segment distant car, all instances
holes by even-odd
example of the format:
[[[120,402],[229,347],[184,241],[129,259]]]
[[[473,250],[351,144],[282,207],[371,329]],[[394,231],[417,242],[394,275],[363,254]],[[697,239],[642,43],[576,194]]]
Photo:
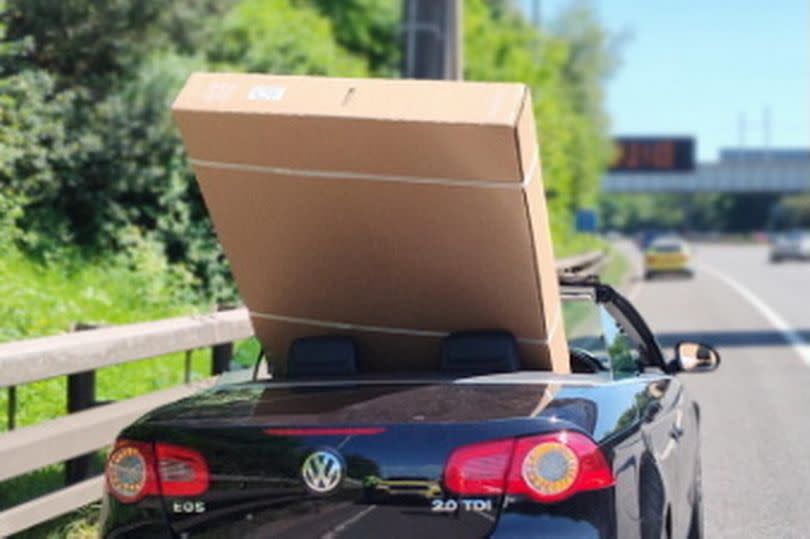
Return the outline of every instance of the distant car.
[[[679,274],[690,276],[694,273],[691,264],[691,251],[686,241],[675,236],[660,237],[651,243],[644,253],[645,278],[649,279],[659,274]]]
[[[703,537],[699,410],[676,373],[713,371],[721,361],[715,349],[696,343],[680,343],[667,359],[647,325],[628,300],[606,284],[563,282],[562,293],[572,375],[522,368],[516,338],[504,331],[459,332],[443,338],[433,371],[362,372],[363,358],[348,336],[312,337],[287,359],[298,366],[286,376],[221,386],[155,410],[123,430],[107,460],[100,535],[105,538],[260,537],[291,539],[316,537],[375,538],[587,537],[592,538],[662,537],[682,539]]]
[[[791,230],[785,232],[773,234],[770,239],[770,258],[771,262],[777,263],[787,259],[806,260],[810,260],[810,231],[804,230]]]

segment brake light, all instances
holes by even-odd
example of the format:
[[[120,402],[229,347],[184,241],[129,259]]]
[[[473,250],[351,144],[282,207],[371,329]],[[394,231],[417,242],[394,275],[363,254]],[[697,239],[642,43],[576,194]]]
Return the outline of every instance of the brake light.
[[[458,494],[479,495],[499,495],[503,493],[505,476],[513,450],[514,440],[509,439],[475,444],[458,448],[451,454],[445,469],[444,481],[448,489]]]
[[[192,496],[202,494],[208,489],[209,481],[208,467],[202,455],[191,449],[164,443],[149,443],[122,439],[117,442],[115,447],[108,457],[105,469],[106,485],[108,490],[115,498],[124,503],[133,503],[147,496],[154,496],[162,494],[166,496]]]
[[[196,451],[186,448],[169,444],[157,443],[156,448],[160,485],[163,496],[195,496],[203,493],[209,488],[209,474],[207,464],[203,457]]]
[[[107,459],[105,467],[106,486],[108,490],[115,498],[124,503],[133,503],[148,495],[155,495],[159,493],[155,470],[154,455],[151,444],[142,442],[119,440]]]
[[[445,469],[444,482],[448,491],[464,496],[501,495],[525,495],[539,502],[551,503],[563,500],[579,492],[607,488],[615,484],[612,472],[600,450],[590,438],[579,433],[564,431],[556,433],[513,439],[490,441],[461,447],[452,452]]]
[[[385,432],[385,428],[375,427],[360,427],[338,428],[317,428],[307,427],[305,428],[269,428],[265,430],[265,433],[272,436],[351,436],[374,435]]]

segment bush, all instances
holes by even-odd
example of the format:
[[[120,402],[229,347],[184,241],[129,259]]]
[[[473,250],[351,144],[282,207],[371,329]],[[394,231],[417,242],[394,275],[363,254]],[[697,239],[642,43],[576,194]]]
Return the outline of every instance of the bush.
[[[479,0],[466,1],[464,15],[465,78],[473,80],[524,81],[532,91],[544,180],[555,247],[558,253],[571,254],[582,241],[573,232],[573,213],[578,208],[592,207],[595,203],[601,174],[611,155],[602,102],[601,82],[611,71],[616,61],[607,49],[610,38],[597,24],[586,4],[576,2],[570,11],[563,14],[555,33],[542,34],[509,4]]]

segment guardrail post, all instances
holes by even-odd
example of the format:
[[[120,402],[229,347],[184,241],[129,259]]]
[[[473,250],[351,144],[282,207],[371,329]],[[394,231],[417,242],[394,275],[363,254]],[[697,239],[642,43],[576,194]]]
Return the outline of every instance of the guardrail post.
[[[10,431],[16,428],[17,395],[16,386],[15,386],[9,386],[7,394],[7,430]]]
[[[89,371],[68,376],[67,389],[67,413],[75,413],[95,406],[95,371]],[[94,474],[92,469],[94,453],[90,453],[68,460],[65,464],[65,485],[71,485],[92,477]]]
[[[67,376],[67,412],[70,414],[91,408],[96,405],[95,392],[95,371],[87,371]],[[93,467],[94,453],[90,453],[65,461],[65,482],[66,486],[80,482],[94,476]],[[74,331],[94,330],[97,326],[79,323],[74,326]]]
[[[230,370],[230,366],[233,356],[233,343],[230,342],[212,346],[212,352],[211,375],[218,375]],[[233,306],[225,305],[218,305],[217,311],[224,311],[233,309]]]

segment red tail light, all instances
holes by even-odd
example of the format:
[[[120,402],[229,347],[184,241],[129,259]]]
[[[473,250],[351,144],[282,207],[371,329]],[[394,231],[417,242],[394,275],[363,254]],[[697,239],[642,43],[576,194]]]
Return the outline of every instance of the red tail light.
[[[447,488],[453,492],[460,494],[477,495],[499,495],[503,493],[505,484],[505,477],[513,450],[515,441],[510,439],[482,443],[465,446],[457,449],[451,454],[445,469],[444,481]]]
[[[115,498],[124,503],[133,503],[147,496],[163,495],[168,496],[192,496],[202,494],[208,489],[209,481],[208,467],[202,455],[190,449],[169,444],[119,440],[107,460],[105,471],[107,489]]]
[[[445,468],[444,483],[449,491],[464,496],[498,495],[502,494],[525,495],[539,502],[548,503],[560,501],[578,492],[607,488],[614,484],[614,477],[602,453],[593,441],[578,432],[563,432],[512,439],[483,442],[458,448],[451,455]]]
[[[119,440],[114,449],[109,455],[105,467],[106,488],[115,498],[124,503],[133,503],[146,496],[159,494],[157,479],[155,472],[154,454],[150,443],[123,440]]]
[[[156,443],[156,451],[161,491],[164,496],[195,496],[203,493],[209,488],[209,476],[207,464],[203,457],[197,452],[187,448],[168,444]]]

